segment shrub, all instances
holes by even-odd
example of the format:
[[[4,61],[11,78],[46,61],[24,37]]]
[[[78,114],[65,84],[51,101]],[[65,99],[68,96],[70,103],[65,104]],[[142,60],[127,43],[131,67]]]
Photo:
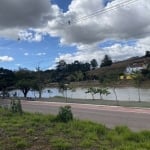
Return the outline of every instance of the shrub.
[[[13,113],[18,113],[22,114],[23,113],[22,108],[21,101],[19,100],[12,100],[10,104],[10,108]]]
[[[65,122],[65,123],[70,121],[73,120],[73,115],[71,110],[71,106],[63,106],[65,107],[60,107],[59,112],[56,118],[57,118],[58,121]]]

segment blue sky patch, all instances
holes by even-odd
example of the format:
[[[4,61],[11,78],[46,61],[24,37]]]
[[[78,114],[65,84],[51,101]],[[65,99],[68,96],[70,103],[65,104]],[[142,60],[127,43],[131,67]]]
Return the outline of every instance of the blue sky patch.
[[[71,2],[73,0],[51,0],[52,4],[56,4],[64,11],[62,12],[66,12],[68,10],[68,6]]]
[[[122,41],[109,40],[104,42],[99,44],[100,48],[109,47],[110,47],[116,44],[119,44],[123,46],[135,46],[136,44],[136,40]]]

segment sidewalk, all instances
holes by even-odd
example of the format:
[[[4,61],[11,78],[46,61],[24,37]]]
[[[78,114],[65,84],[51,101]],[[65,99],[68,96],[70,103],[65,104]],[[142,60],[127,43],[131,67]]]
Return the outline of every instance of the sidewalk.
[[[150,108],[150,102],[144,102],[140,101],[142,102],[134,101],[119,101],[117,102],[113,100],[102,100],[94,99],[96,100],[88,99],[77,99],[67,98],[67,99],[63,97],[53,97],[49,98],[40,98],[42,99],[35,98],[37,99],[33,98],[31,99],[27,98],[29,99],[19,98],[15,98],[17,99],[29,101],[40,101],[55,102],[71,103],[87,104],[100,105],[116,106],[131,107],[135,107]],[[0,106],[8,106],[10,102],[9,99],[1,99],[0,97]]]
[[[118,106],[119,103],[119,106],[130,107],[139,107],[150,108],[150,102],[146,102],[130,101],[118,101],[118,105],[116,101],[110,100],[100,100],[96,99],[96,100],[89,99],[83,100],[85,99],[76,99],[66,98],[68,99],[61,97],[54,97],[50,98],[44,99],[46,98],[38,99],[35,100],[39,101],[44,101],[55,102],[59,102],[76,103],[87,104],[102,105],[117,106]]]

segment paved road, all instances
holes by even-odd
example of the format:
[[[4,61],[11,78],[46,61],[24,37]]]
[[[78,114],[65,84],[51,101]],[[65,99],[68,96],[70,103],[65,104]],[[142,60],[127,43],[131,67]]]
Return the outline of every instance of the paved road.
[[[112,128],[119,125],[125,125],[129,127],[131,129],[135,131],[148,130],[150,130],[150,109],[128,108],[116,106],[110,106],[85,104],[78,104],[68,103],[72,108],[73,113],[76,119],[77,118],[85,120],[89,120],[103,124],[104,124],[108,127]],[[53,114],[57,114],[60,106],[64,106],[67,104],[65,103],[46,102],[32,101],[22,101],[23,110],[31,112],[39,112],[47,114],[49,113]]]

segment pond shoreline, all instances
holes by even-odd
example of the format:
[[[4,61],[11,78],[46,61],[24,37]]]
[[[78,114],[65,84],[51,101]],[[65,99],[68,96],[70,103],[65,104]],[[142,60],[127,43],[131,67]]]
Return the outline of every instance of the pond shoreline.
[[[77,87],[86,87],[84,88],[88,87],[103,86],[103,84],[102,84],[97,80],[88,80],[88,81],[72,82],[69,83],[69,86],[76,88]],[[136,87],[136,85],[133,80],[120,80],[118,84],[116,84],[115,87]],[[141,88],[150,88],[150,80],[146,80],[148,81],[143,81],[142,85],[141,83]],[[46,85],[48,86],[46,87],[59,87],[59,84],[57,83],[51,83]],[[111,83],[110,83],[106,86],[109,87],[113,87],[114,85]]]

